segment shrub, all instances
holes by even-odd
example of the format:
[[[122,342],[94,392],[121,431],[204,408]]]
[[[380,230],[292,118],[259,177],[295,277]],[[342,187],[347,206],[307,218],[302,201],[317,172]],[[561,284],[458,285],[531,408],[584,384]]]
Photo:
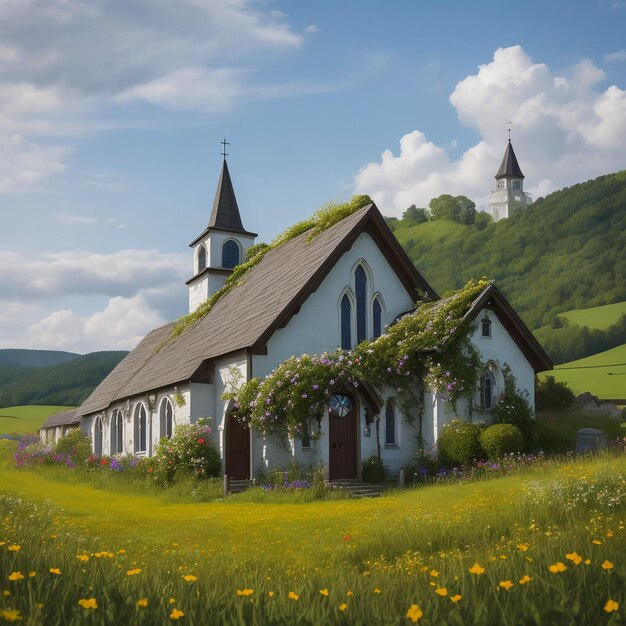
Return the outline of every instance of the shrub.
[[[373,455],[363,460],[362,465],[362,481],[369,483],[383,483],[386,479],[386,471],[381,459],[377,455]]]
[[[505,381],[505,386],[503,395],[496,405],[493,411],[493,424],[511,424],[517,427],[523,433],[526,444],[530,444],[535,438],[535,423],[533,411],[528,400],[528,394],[525,390],[521,392],[516,386],[516,380],[507,364],[503,369],[503,373]]]
[[[547,376],[544,381],[537,378],[535,394],[535,406],[537,412],[543,411],[560,412],[567,410],[575,401],[575,395],[564,382],[557,382],[553,376]]]
[[[406,480],[407,484],[414,484],[424,482],[428,479],[435,476],[437,472],[437,460],[430,454],[419,449],[414,455],[405,468]]]
[[[477,459],[483,458],[483,451],[479,439],[481,431],[481,426],[477,424],[455,420],[443,427],[438,440],[438,455],[440,465],[445,466],[463,465],[468,464]]]
[[[221,460],[219,454],[212,444],[209,438],[212,432],[205,419],[201,419],[195,424],[178,425],[171,439],[162,438],[156,448],[156,455],[153,474],[157,483],[165,486],[170,485],[177,481],[177,475],[188,477],[198,480],[219,476],[221,472]]]
[[[522,451],[524,447],[524,437],[520,429],[511,424],[495,424],[488,427],[481,432],[479,440],[482,447],[490,459],[497,459],[508,453],[518,453]]]
[[[79,427],[71,430],[56,443],[54,447],[55,454],[60,455],[65,455],[70,458],[74,464],[81,465],[85,463],[87,459],[91,454],[91,440]]]

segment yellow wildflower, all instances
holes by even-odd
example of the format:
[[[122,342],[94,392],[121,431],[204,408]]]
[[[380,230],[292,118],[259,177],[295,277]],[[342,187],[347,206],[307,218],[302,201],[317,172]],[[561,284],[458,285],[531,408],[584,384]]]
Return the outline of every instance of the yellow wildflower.
[[[137,606],[143,608],[147,607],[148,603],[148,599],[146,598],[142,598],[137,601]]]
[[[15,581],[20,580],[24,578],[24,575],[20,572],[22,571],[14,571],[16,572],[12,572],[8,577],[8,581]]]
[[[585,565],[589,565],[591,564],[591,560],[589,559],[587,559],[584,561]]]
[[[14,622],[22,619],[20,614],[20,610],[14,609],[8,609],[0,611],[0,617],[9,622]]]
[[[531,581],[533,579],[527,575],[525,575],[519,580],[519,584],[523,585]]]
[[[38,603],[36,603],[35,606],[37,609],[40,609],[44,607],[44,604],[40,602]]]
[[[8,548],[9,551],[14,551],[16,552],[20,550],[21,548],[21,546],[13,544],[14,545],[10,545]]]
[[[319,592],[322,595],[326,597],[329,595],[329,592],[327,588],[323,588],[325,589],[320,589]]]
[[[346,594],[348,597],[353,595],[353,592],[352,591],[348,591]]]
[[[87,554],[83,554],[81,555],[77,555],[77,557],[76,558],[82,562],[85,562],[89,560],[89,556]]]
[[[135,568],[127,571],[127,576],[132,576],[140,574],[142,570],[141,568]]]
[[[508,591],[515,584],[511,582],[513,581],[507,580],[503,581],[500,581],[499,583],[499,587],[506,589]]]
[[[469,570],[469,572],[474,574],[476,575],[480,575],[484,573],[485,572],[485,568],[481,566],[477,563],[475,563]]]
[[[458,594],[454,595],[455,596],[450,597],[451,602],[455,603],[459,602],[462,598],[462,596]]]
[[[557,562],[556,564],[552,565],[548,568],[550,572],[555,573],[563,572],[568,568],[561,562]]]
[[[290,591],[288,595],[288,598],[293,600],[296,601],[299,599],[299,595],[292,591]]]
[[[348,605],[345,603],[343,603],[338,607],[340,611],[344,611],[346,610]]]
[[[274,591],[269,591],[268,594],[269,597],[274,597],[275,593],[274,595]]]
[[[447,588],[443,587],[445,588],[437,588],[435,591],[438,595],[442,597],[447,596]]]
[[[434,577],[438,577],[439,576],[439,572],[437,570],[433,569],[432,569],[430,573],[430,576]]]
[[[61,571],[60,568],[51,568],[50,567],[49,572],[54,574],[57,575],[61,575]]]
[[[582,560],[582,557],[577,554],[576,552],[572,552],[572,553],[567,554],[566,553],[565,558],[575,563],[575,565],[579,565]]]
[[[377,588],[376,587],[373,591],[373,593],[379,594],[381,593],[381,589]]]
[[[177,601],[172,597],[169,598],[169,603],[172,604],[173,604]]]
[[[28,575],[30,578],[31,576],[31,578],[36,576],[36,571],[30,571]]]
[[[603,610],[609,613],[613,612],[619,609],[619,605],[616,601],[609,599],[605,605]]]
[[[81,606],[85,609],[96,609],[97,607],[97,603],[95,598],[90,598],[88,599],[80,599],[78,603]]]
[[[602,563],[602,568],[606,570],[608,570],[613,569],[613,565],[610,561],[606,560]]]
[[[191,574],[188,574],[183,577],[183,579],[187,582],[193,582],[197,581],[197,577]]]
[[[529,544],[527,543],[521,543],[516,546],[520,551],[525,552],[528,550],[529,546]]]
[[[3,595],[3,596],[7,597],[11,595],[11,592],[8,590],[6,589],[2,591]]]
[[[178,620],[179,618],[184,616],[184,612],[181,610],[174,608],[171,613],[169,617],[173,620]]]
[[[118,549],[118,554],[125,554],[126,552],[126,550],[124,549],[120,549],[119,551]]]
[[[253,594],[254,593],[252,589],[244,589],[242,590],[237,590],[237,592],[236,592],[238,596],[249,596]]]
[[[595,539],[591,542],[596,545],[601,545],[602,542],[600,541],[601,540]]]
[[[410,619],[414,623],[418,621],[423,615],[423,613],[420,609],[418,605],[412,604],[408,610],[407,609],[406,617]]]

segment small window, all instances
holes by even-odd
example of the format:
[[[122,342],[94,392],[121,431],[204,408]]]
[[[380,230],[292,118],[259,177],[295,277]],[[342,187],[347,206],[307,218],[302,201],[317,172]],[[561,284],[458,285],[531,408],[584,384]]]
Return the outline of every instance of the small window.
[[[483,318],[481,322],[481,333],[483,337],[491,337],[491,322],[489,318]]]
[[[198,255],[198,273],[206,269],[207,263],[207,252],[204,243],[200,248]]]
[[[351,305],[350,300],[347,294],[343,296],[340,307],[341,323],[341,348],[345,350],[349,350],[352,348],[351,333]]]
[[[355,284],[356,306],[357,319],[356,338],[357,344],[366,339],[367,327],[367,322],[366,318],[367,312],[367,277],[365,271],[361,265],[358,265],[355,271]]]
[[[166,396],[161,402],[159,413],[160,425],[159,436],[169,439],[172,437],[173,423],[173,409],[171,401]]]
[[[305,420],[305,421],[302,427],[303,428],[302,435],[302,448],[309,449],[311,446],[310,429],[309,420]]]
[[[395,413],[394,406],[392,400],[388,400],[386,404],[385,411],[385,445],[396,445],[395,422]]]
[[[123,451],[123,419],[122,412],[118,409],[113,411],[111,418],[111,439],[110,446],[112,455],[117,454],[121,454]]]
[[[517,180],[513,180],[512,182],[511,180],[511,188],[516,189],[520,189],[521,187],[521,181]]]
[[[229,240],[224,243],[222,250],[222,267],[227,268],[233,268],[239,264],[239,248],[237,244],[234,240]]]
[[[497,181],[497,185],[496,187],[498,190],[505,189],[506,185],[506,181],[504,180],[499,180]]]
[[[145,406],[142,402],[135,406],[134,417],[134,447],[135,453],[140,452],[145,452],[147,439],[146,432],[147,423]]]
[[[376,338],[380,336],[382,332],[382,309],[381,304],[379,298],[375,298],[373,305],[373,337]]]

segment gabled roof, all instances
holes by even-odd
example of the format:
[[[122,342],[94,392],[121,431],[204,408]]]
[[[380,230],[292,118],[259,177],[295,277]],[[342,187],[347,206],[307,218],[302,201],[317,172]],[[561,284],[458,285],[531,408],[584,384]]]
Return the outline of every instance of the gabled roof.
[[[511,140],[509,139],[499,169],[495,177],[497,179],[508,177],[513,177],[524,178],[519,165],[511,143]]]
[[[347,217],[309,241],[307,232],[269,251],[260,263],[246,272],[241,284],[221,298],[207,315],[175,339],[168,342],[172,324],[153,331],[115,368],[79,409],[82,415],[106,409],[111,402],[198,378],[209,360],[237,351],[262,352],[275,330],[284,326],[311,294],[317,289],[333,266],[354,243],[361,233],[372,235],[414,302],[422,290],[435,299],[437,295],[415,268],[387,225],[375,205],[371,204]]]
[[[207,229],[190,244],[191,247],[210,230],[215,229],[257,237],[255,233],[251,233],[245,230],[243,226],[234,190],[226,160],[224,159],[209,221]]]
[[[49,428],[66,425],[79,424],[80,418],[76,409],[72,409],[70,410],[56,413],[48,417],[47,419],[40,428]]]
[[[485,307],[493,311],[509,333],[533,368],[535,373],[553,369],[553,362],[548,355],[502,293],[495,285],[491,284],[476,298],[463,319],[469,321],[473,321]]]

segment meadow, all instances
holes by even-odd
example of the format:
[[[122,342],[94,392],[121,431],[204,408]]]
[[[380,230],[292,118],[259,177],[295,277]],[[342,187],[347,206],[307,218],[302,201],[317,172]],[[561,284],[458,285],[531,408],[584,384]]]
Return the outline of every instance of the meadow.
[[[16,406],[0,408],[0,434],[7,433],[23,433],[36,432],[47,417],[55,413],[67,410],[74,407],[41,405],[29,406]]]
[[[620,399],[626,398],[626,344],[617,347],[586,358],[554,366],[554,370],[540,374],[540,378],[550,375],[560,382],[565,382],[576,395],[588,391],[601,398]]]
[[[560,317],[566,318],[571,325],[582,326],[586,326],[591,329],[596,329],[605,330],[612,325],[617,323],[620,317],[626,313],[626,301],[612,304],[589,308],[569,311],[559,314]]]
[[[19,624],[292,624],[618,624],[624,622],[626,533],[626,458],[622,454],[549,462],[542,467],[497,479],[406,489],[375,499],[297,503],[268,494],[244,494],[213,503],[175,503],[162,496],[104,490],[45,471],[15,470],[12,458],[16,443],[0,442],[0,623],[20,617]]]

